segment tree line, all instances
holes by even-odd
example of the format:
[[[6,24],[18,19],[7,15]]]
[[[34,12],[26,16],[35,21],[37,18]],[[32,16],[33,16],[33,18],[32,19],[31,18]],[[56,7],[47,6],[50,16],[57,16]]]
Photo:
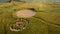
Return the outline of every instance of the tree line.
[[[26,1],[16,0],[9,0],[8,2],[16,1],[19,2],[24,2]]]

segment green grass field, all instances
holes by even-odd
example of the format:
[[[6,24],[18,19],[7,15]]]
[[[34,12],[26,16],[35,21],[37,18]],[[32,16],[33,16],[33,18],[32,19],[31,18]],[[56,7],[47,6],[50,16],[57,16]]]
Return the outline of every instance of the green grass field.
[[[0,3],[0,34],[60,34],[60,8],[58,7],[52,7],[51,5],[44,3],[28,3],[16,2],[12,2],[10,3]],[[36,11],[36,15],[30,18],[28,18],[26,19],[30,21],[29,22],[28,26],[25,30],[18,32],[11,31],[9,28],[10,28],[9,25],[9,24],[14,22],[16,20],[13,16],[12,13],[13,13],[22,9],[24,9],[31,8],[31,7],[35,9]]]

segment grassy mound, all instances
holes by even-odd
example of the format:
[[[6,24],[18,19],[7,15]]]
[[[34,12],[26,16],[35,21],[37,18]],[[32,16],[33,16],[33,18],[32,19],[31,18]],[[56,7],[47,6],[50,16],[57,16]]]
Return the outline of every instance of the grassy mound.
[[[18,2],[14,3],[13,2],[11,3],[0,3],[0,34],[60,34],[60,8],[58,9],[54,8],[50,5],[43,3],[22,3]],[[18,19],[19,19],[21,18],[16,18],[12,15],[13,13],[23,9],[29,9],[27,8],[31,9],[29,8],[34,8],[36,12],[36,15],[30,18],[24,19],[26,18],[22,18],[23,20],[27,20],[29,23],[28,27],[22,31],[18,32],[12,31],[9,29],[10,25],[10,23],[12,23]]]

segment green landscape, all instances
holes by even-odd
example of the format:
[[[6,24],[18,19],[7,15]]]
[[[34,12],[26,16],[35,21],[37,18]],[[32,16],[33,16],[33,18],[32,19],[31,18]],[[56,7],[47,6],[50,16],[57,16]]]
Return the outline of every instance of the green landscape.
[[[38,3],[34,2],[10,2],[12,3],[6,2],[1,2],[0,5],[0,34],[60,34],[60,6],[56,6],[52,5],[55,3],[52,4],[48,3],[44,3],[36,2]],[[13,22],[17,20],[15,19],[21,19],[17,17],[12,14],[23,9],[30,9],[28,8],[33,8],[36,13],[33,17],[29,18],[20,18],[24,20],[22,21],[26,20],[28,22],[29,22],[27,27],[25,27],[27,28],[23,30],[18,32],[14,31],[11,31],[10,28],[10,24],[13,23],[15,23]]]

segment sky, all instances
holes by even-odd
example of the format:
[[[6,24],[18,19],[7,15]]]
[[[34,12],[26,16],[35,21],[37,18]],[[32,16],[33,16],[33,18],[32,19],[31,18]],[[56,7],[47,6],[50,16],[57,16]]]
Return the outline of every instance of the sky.
[[[60,0],[20,0],[22,1],[33,2],[60,2]],[[4,2],[9,0],[0,0],[0,2]]]
[[[26,1],[30,2],[34,1],[35,2],[60,2],[60,0],[23,0],[21,1]]]

